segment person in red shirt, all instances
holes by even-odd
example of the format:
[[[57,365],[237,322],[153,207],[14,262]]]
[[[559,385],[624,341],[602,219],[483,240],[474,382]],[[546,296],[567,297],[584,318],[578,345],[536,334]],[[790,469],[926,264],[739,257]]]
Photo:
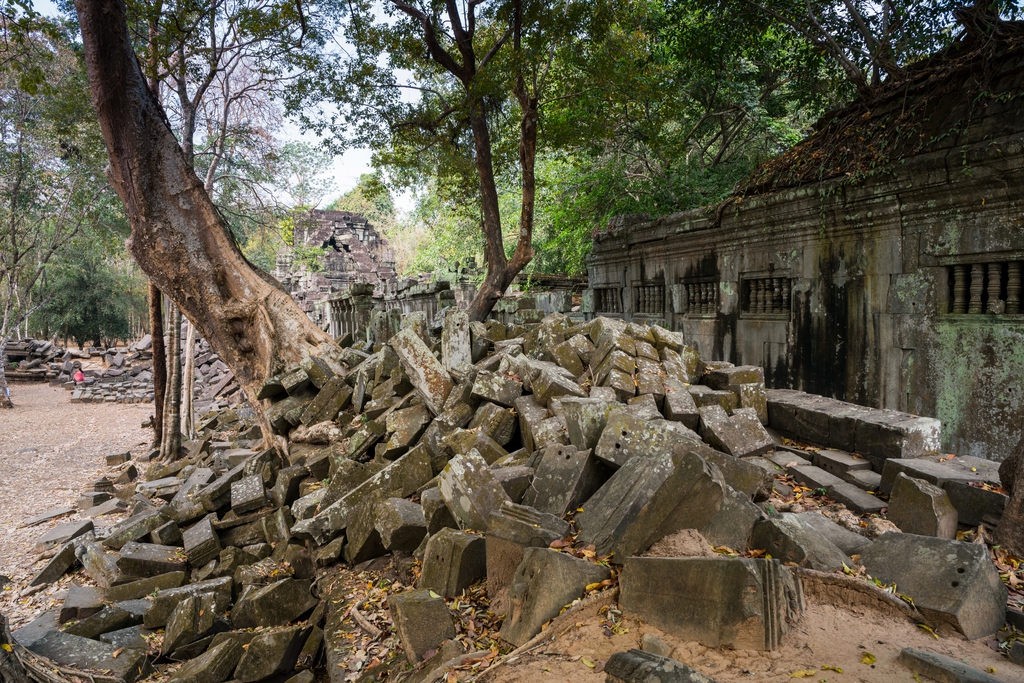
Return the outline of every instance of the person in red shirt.
[[[73,376],[73,378],[76,383],[80,383],[84,382],[85,378],[84,374],[79,367]]]

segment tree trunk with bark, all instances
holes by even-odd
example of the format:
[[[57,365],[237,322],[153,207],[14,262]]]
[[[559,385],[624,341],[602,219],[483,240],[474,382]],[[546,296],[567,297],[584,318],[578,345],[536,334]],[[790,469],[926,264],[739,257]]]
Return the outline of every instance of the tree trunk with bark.
[[[1003,487],[1009,491],[1010,496],[996,530],[996,539],[1000,545],[1018,557],[1024,557],[1024,434],[1011,454],[1000,464],[999,471],[1000,481]]]
[[[183,436],[188,439],[192,439],[196,436],[195,429],[194,401],[195,381],[195,357],[196,335],[195,325],[188,324],[187,340],[183,350],[184,358],[184,366],[182,380],[181,405],[182,422],[181,426]]]
[[[225,223],[185,157],[156,98],[140,70],[126,24],[123,0],[76,0],[76,4],[93,100],[109,155],[108,178],[124,203],[133,231],[126,247],[154,284],[175,302],[233,373],[248,397],[253,398],[268,376],[298,365],[305,357],[319,356],[340,372],[340,348],[307,317],[278,282],[252,266],[241,253]],[[263,427],[265,441],[271,442],[271,431],[258,402],[252,400]]]
[[[166,379],[166,358],[164,344],[162,301],[163,295],[151,281],[149,287],[149,322],[151,339],[153,384],[154,390],[154,412],[153,423],[154,433],[153,448],[159,448],[162,442],[163,426],[163,408],[165,396]]]
[[[164,407],[164,417],[163,440],[161,446],[161,459],[166,462],[174,461],[181,456],[181,388],[182,382],[181,359],[181,333],[182,313],[178,307],[172,305],[168,321],[167,376],[168,376]]]

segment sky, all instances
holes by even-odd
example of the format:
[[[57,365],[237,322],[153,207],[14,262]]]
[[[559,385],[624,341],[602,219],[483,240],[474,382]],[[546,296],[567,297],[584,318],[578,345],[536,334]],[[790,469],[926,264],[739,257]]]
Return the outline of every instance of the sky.
[[[331,166],[331,175],[333,176],[334,190],[323,202],[325,204],[355,187],[361,175],[372,171],[370,150],[366,148],[355,148],[335,157]],[[300,140],[315,145],[320,141],[313,133],[305,133],[296,125],[287,121],[281,132],[281,142]],[[51,0],[33,0],[34,10],[45,16],[55,16],[59,14],[58,6]],[[399,211],[407,212],[412,209],[413,201],[411,193],[404,193],[395,197],[395,204]]]

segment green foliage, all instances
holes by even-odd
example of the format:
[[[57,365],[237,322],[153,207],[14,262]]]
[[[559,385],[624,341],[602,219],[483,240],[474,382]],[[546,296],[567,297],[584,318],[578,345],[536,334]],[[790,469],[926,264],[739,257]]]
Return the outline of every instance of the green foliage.
[[[394,226],[397,219],[395,205],[390,191],[378,172],[361,175],[356,187],[336,199],[324,208],[331,210],[346,211],[362,215],[367,218],[372,225],[378,229],[387,232]]]
[[[126,256],[114,257],[106,255],[103,250],[95,247],[70,252],[48,271],[47,287],[50,297],[34,324],[47,333],[70,339],[80,346],[115,339],[130,339],[139,327],[146,324],[148,312],[147,281]]]

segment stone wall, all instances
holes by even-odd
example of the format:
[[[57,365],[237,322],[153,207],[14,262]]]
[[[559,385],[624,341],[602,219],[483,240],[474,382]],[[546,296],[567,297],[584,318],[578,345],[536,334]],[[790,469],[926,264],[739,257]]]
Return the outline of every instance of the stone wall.
[[[585,312],[653,322],[684,332],[705,357],[764,366],[769,387],[799,389],[875,407],[889,408],[939,418],[943,424],[943,450],[998,460],[1005,458],[1021,436],[1024,392],[1024,317],[1021,313],[1021,271],[1024,258],[1024,129],[1018,97],[1022,78],[1020,73],[1008,87],[1010,108],[938,148],[903,160],[890,172],[859,183],[832,181],[726,204],[718,223],[714,214],[700,209],[652,221],[625,220],[597,236],[589,264],[590,287],[584,299]]]

